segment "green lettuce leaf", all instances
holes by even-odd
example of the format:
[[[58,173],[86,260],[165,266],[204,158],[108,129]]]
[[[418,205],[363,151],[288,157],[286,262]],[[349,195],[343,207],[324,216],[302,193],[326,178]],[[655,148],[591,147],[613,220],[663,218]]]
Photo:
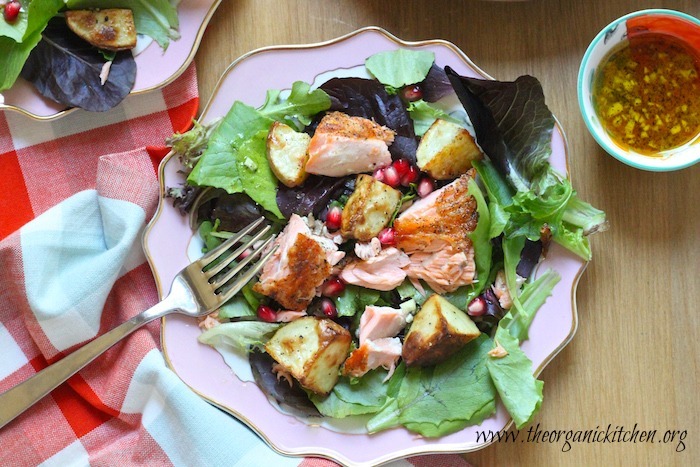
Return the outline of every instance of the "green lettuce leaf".
[[[241,192],[246,194],[270,213],[279,218],[283,217],[278,207],[276,199],[278,181],[270,168],[266,154],[266,139],[270,128],[275,121],[283,120],[289,123],[300,122],[308,122],[312,116],[330,107],[330,98],[323,90],[310,91],[309,84],[295,81],[288,99],[282,99],[279,91],[268,91],[267,100],[259,110],[238,101],[234,102],[232,107],[213,132],[207,146],[187,179],[190,184],[198,186],[210,186],[223,189],[232,194]]]
[[[559,274],[553,270],[549,269],[535,280],[524,285],[520,294],[519,299],[521,309],[514,314],[513,310],[504,316],[499,325],[507,329],[515,337],[521,342],[528,339],[528,330],[536,313],[550,295],[551,295],[555,285],[559,282],[561,278]]]
[[[241,321],[221,324],[203,332],[198,338],[199,342],[215,347],[225,345],[233,348],[239,351],[248,352],[255,348],[261,348],[269,338],[282,324],[280,323],[270,323],[250,320],[252,321]]]
[[[64,4],[62,0],[34,0],[25,7],[27,13],[21,13],[15,24],[0,20],[0,71],[0,91],[8,89],[14,84],[31,52],[41,39],[41,34],[46,27],[50,19],[57,14]]]
[[[251,317],[256,316],[256,309],[252,308],[245,298],[239,295],[236,295],[219,308],[219,317],[224,319],[250,316]]]
[[[38,31],[26,37],[22,42],[15,42],[11,37],[0,37],[0,48],[3,52],[0,55],[0,92],[10,88],[15,82],[30,53],[41,39],[41,31]]]
[[[435,59],[433,52],[416,50],[400,49],[391,51],[381,52],[373,55],[366,59],[365,64],[366,68],[377,80],[383,84],[397,89],[406,85],[418,83],[424,80],[428,73]]]
[[[67,0],[68,9],[103,8],[127,8],[133,11],[136,32],[152,37],[163,49],[167,49],[170,40],[177,40],[180,36],[178,31],[179,23],[176,7],[168,0]]]
[[[336,385],[327,397],[323,397],[310,393],[310,398],[321,414],[335,418],[343,418],[348,416],[375,413],[383,407],[387,398],[388,383],[383,382],[388,372],[379,368],[368,373],[353,384],[349,378],[341,377]]]
[[[488,371],[502,401],[518,429],[528,424],[539,410],[543,397],[543,382],[536,379],[533,375],[532,363],[520,348],[518,339],[500,324],[494,337],[494,342],[502,347],[508,354],[504,357],[487,357],[486,364]]]
[[[418,136],[423,136],[433,123],[438,119],[449,121],[461,125],[465,123],[455,118],[440,108],[421,99],[410,103],[407,109],[414,125],[415,134]]]
[[[279,218],[283,217],[277,206],[276,199],[277,180],[269,166],[266,155],[266,137],[273,120],[261,115],[257,110],[237,100],[213,133],[206,149],[188,177],[188,182],[193,185],[221,188],[232,194],[240,192],[246,193],[266,210]]]
[[[271,90],[267,91],[266,100],[262,107],[258,109],[261,114],[275,121],[282,121],[300,131],[306,126],[310,124],[313,116],[329,108],[330,106],[330,97],[322,89],[311,90],[310,85],[301,81],[295,81],[292,86],[291,91],[286,99],[281,98],[281,91],[275,90]]]
[[[384,407],[368,421],[367,429],[371,433],[401,425],[424,436],[442,436],[469,425],[477,424],[495,411],[496,391],[486,367],[487,353],[493,345],[486,335],[481,335],[445,361],[433,367],[420,368],[416,367],[408,368],[396,395],[388,398]]]

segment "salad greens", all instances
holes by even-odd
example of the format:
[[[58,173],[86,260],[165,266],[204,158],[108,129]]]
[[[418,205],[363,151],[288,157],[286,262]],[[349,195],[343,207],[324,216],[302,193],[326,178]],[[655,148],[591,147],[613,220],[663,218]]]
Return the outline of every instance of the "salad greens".
[[[291,126],[300,128],[311,121],[311,117],[329,108],[331,99],[321,90],[311,91],[308,84],[298,81],[293,84],[290,95],[286,98],[281,97],[280,91],[269,91],[265,104],[258,110],[237,100],[228,113],[217,126],[209,139],[208,145],[188,177],[188,183],[197,186],[207,186],[224,189],[229,193],[245,193],[270,213],[278,218],[284,217],[277,204],[277,180],[267,162],[266,149],[267,134],[275,120],[283,121]]]
[[[425,51],[414,51],[406,49],[397,49],[399,50],[376,53],[368,58],[365,63],[367,69],[378,81],[387,86],[397,89],[407,85],[417,83],[425,79],[434,61],[435,57],[433,52]]]
[[[492,342],[483,335],[468,344],[461,350],[436,366],[424,368],[416,367],[407,368],[395,395],[388,398],[384,406],[368,422],[367,426],[370,433],[401,425],[426,437],[442,436],[471,424],[478,424],[485,418],[494,413],[496,405],[496,392],[486,365],[488,351],[493,347]]]
[[[23,2],[23,9],[15,22],[0,21],[0,48],[3,52],[0,56],[0,92],[10,88],[15,82],[33,51],[42,41],[42,36],[51,19],[57,17],[64,9],[101,8],[128,8],[132,10],[137,33],[152,37],[163,49],[167,48],[169,41],[179,38],[177,8],[167,0],[27,0]],[[83,75],[74,76],[75,72],[80,71],[76,59],[69,54],[64,54],[60,63],[66,64],[62,71],[68,67],[69,72],[60,74],[63,80],[72,79],[80,80]],[[111,92],[105,92],[98,87],[90,86],[93,92],[101,92],[101,96],[109,96]],[[66,98],[58,102],[65,103]],[[130,80],[133,86],[133,75]],[[94,77],[92,72],[89,76]]]
[[[454,91],[465,109],[486,158],[473,163],[478,177],[468,182],[468,193],[476,200],[476,227],[468,234],[475,252],[476,281],[442,296],[465,312],[478,299],[487,308],[481,321],[474,318],[483,333],[437,365],[427,367],[399,365],[390,371],[376,369],[359,378],[342,376],[326,398],[309,392],[308,398],[322,415],[338,418],[365,414],[369,433],[402,426],[425,437],[442,436],[483,421],[495,412],[497,400],[501,400],[519,429],[529,423],[540,409],[544,384],[533,375],[533,364],[520,347],[536,314],[561,278],[554,270],[546,270],[535,279],[532,273],[550,237],[586,260],[591,259],[587,235],[605,228],[605,214],[578,198],[569,181],[552,169],[548,162],[555,119],[544,102],[542,88],[535,78],[524,76],[512,83],[465,78],[446,67],[444,71],[435,65],[433,53],[421,51],[399,50],[370,56],[365,65],[375,80],[356,78],[333,78],[312,91],[310,85],[296,81],[287,97],[280,91],[269,91],[265,103],[257,110],[237,100],[215,129],[195,124],[192,135],[180,135],[174,140],[189,174],[187,180],[192,187],[212,187],[230,193],[244,193],[276,219],[295,214],[320,216],[354,190],[353,178],[311,177],[294,189],[278,185],[265,156],[265,138],[274,120],[312,134],[323,111],[339,111],[371,119],[397,131],[393,156],[415,162],[417,139],[439,118],[466,125],[440,105],[439,99]],[[355,333],[366,305],[402,307],[412,299],[419,308],[433,292],[427,284],[406,280],[393,291],[383,292],[348,284],[334,300],[339,322]],[[243,352],[258,347],[275,325],[256,327],[247,323],[228,323],[204,332],[199,340],[213,345],[227,341]],[[222,310],[223,316],[246,316],[267,299],[249,289]],[[259,377],[278,401],[286,397],[265,370],[267,364],[256,353],[254,366]],[[430,98],[403,102],[397,93],[406,86],[418,85],[431,90]],[[200,229],[203,237],[214,243],[222,236],[218,220],[208,219]],[[496,284],[501,276],[513,305],[506,310],[496,295]],[[415,185],[402,192],[406,200],[416,193]]]

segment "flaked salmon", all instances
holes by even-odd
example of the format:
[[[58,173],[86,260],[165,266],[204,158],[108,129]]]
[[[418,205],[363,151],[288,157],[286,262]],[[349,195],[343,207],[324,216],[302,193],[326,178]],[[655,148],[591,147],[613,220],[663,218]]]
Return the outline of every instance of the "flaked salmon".
[[[409,255],[410,263],[405,269],[409,278],[425,280],[435,292],[442,293],[455,290],[460,286],[472,283],[475,277],[474,251],[469,235],[477,225],[478,217],[475,200],[468,192],[468,181],[476,175],[472,169],[453,182],[418,201],[400,215],[394,222],[395,236],[398,247]]]
[[[395,336],[406,326],[410,312],[405,309],[395,309],[390,307],[372,306],[367,306],[360,319],[359,336],[359,348],[353,351],[344,364],[343,374],[355,377],[359,377],[374,369],[381,367],[389,370],[388,379],[393,372],[402,350],[401,340]]]
[[[410,264],[409,258],[406,254],[394,247],[382,249],[374,256],[370,257],[365,260],[359,259],[349,262],[343,269],[340,274],[340,278],[347,283],[375,290],[386,291],[392,290],[400,285],[407,276],[404,268]]]
[[[257,292],[272,298],[289,311],[300,311],[305,309],[316,294],[316,290],[331,274],[331,265],[328,258],[334,254],[328,250],[333,243],[319,242],[302,218],[294,213],[285,228],[276,239],[274,244],[278,245],[278,249],[264,266],[258,282],[252,288]]]
[[[309,144],[308,157],[305,168],[308,173],[335,177],[370,172],[377,168],[389,165],[391,161],[391,155],[387,147],[393,142],[395,135],[394,131],[365,118],[352,116],[339,112],[331,112],[322,118]]]
[[[343,368],[343,374],[347,376],[360,377],[364,375],[369,371],[381,367],[390,371],[385,380],[387,380],[392,375],[402,351],[402,344],[398,337],[391,338],[383,338],[367,342],[351,353],[351,354],[345,362]]]

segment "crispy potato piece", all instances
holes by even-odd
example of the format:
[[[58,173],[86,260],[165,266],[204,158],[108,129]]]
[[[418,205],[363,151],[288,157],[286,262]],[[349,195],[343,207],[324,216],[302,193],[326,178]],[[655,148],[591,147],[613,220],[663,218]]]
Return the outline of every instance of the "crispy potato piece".
[[[309,157],[308,153],[308,149],[311,138],[308,134],[298,132],[282,122],[275,122],[272,126],[267,138],[267,157],[271,168],[276,177],[285,185],[289,187],[294,187],[302,184],[307,176],[305,169],[306,163]]]
[[[327,395],[338,381],[340,367],[347,357],[351,343],[351,337],[349,332],[341,326],[330,319],[307,316],[293,321],[277,330],[273,336],[265,345],[266,352],[295,378],[305,388],[317,394]]]
[[[137,35],[132,11],[128,9],[112,8],[114,9],[90,10],[69,10],[65,12],[66,22],[70,29],[77,35],[92,45],[99,48],[112,51],[130,50],[136,46]]]
[[[444,298],[434,293],[423,305],[421,309],[415,316],[409,331],[405,337],[402,352],[402,357],[407,366],[426,366],[433,365],[442,361],[460,349],[470,341],[479,336],[480,332],[468,315],[451,304]]]
[[[351,237],[360,241],[369,241],[388,225],[394,212],[397,208],[401,199],[401,192],[381,182],[366,174],[360,174],[356,180],[355,190],[349,198],[343,210],[341,225],[341,234],[346,237]]]
[[[454,123],[439,118],[431,126],[421,139],[417,151],[417,165],[435,179],[440,180],[453,179],[465,173],[472,165],[472,161],[482,159],[483,153],[468,130]]]

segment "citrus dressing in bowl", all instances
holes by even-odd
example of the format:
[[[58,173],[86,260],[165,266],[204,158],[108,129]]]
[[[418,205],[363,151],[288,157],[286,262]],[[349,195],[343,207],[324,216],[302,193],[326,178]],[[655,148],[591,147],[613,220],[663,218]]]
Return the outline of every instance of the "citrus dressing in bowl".
[[[649,156],[657,155],[663,151],[681,146],[694,139],[700,132],[700,66],[697,54],[683,41],[671,35],[652,32],[646,32],[639,34],[630,34],[629,39],[611,51],[604,60],[596,75],[593,87],[594,104],[601,123],[613,140],[622,147]]]

